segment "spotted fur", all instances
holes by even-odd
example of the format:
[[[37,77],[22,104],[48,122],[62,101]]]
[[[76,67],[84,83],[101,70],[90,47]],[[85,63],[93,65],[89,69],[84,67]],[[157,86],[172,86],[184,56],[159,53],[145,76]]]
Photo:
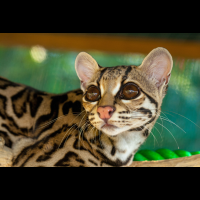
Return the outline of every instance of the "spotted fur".
[[[151,130],[159,116],[163,98],[165,95],[169,80],[172,66],[172,60],[168,51],[162,48],[157,48],[148,55],[140,66],[128,66],[102,67],[89,55],[85,53],[80,53],[77,57],[75,64],[78,76],[81,82],[81,89],[74,90],[63,94],[57,95],[39,91],[30,87],[12,82],[0,77],[0,136],[4,137],[7,146],[13,149],[14,156],[13,161],[13,166],[24,167],[45,167],[49,166],[60,167],[78,167],[127,166],[132,162],[134,155],[138,149],[150,134]],[[119,94],[123,85],[129,82],[134,82],[140,88],[141,93],[136,99],[130,100],[120,99]],[[109,120],[112,127],[103,128],[103,122],[99,117],[97,111],[97,107],[107,105],[117,108]],[[88,102],[85,97],[87,89],[91,84],[97,86],[101,92],[101,98],[95,102]],[[160,74],[152,70],[160,64],[160,60],[164,60],[166,67],[163,73],[162,65]],[[79,64],[87,71],[86,76],[80,74]],[[164,76],[160,78],[161,71]]]

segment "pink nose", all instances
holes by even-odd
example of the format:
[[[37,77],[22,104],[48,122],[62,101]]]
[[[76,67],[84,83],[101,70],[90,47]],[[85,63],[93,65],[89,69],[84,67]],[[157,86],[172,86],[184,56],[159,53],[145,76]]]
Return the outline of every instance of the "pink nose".
[[[99,115],[100,118],[103,119],[107,119],[111,118],[111,117],[115,110],[115,108],[113,107],[108,106],[104,107],[102,107],[102,106],[98,108],[97,111]]]

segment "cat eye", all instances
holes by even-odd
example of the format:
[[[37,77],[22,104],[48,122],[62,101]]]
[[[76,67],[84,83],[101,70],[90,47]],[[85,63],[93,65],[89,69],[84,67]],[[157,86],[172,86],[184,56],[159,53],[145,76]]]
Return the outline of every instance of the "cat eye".
[[[87,91],[86,94],[86,100],[89,101],[97,101],[100,97],[100,92],[98,88],[99,87],[94,86],[90,86]]]
[[[140,90],[138,86],[136,84],[132,83],[128,83],[124,85],[121,91],[120,98],[123,99],[130,100],[128,99],[133,99],[139,96],[140,94]]]

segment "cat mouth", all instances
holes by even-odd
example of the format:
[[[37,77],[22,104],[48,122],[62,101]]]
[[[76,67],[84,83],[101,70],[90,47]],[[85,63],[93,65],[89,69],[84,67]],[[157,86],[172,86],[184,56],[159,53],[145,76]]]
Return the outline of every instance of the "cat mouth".
[[[112,125],[108,123],[106,123],[100,128],[104,129],[102,128],[119,128],[116,126]]]

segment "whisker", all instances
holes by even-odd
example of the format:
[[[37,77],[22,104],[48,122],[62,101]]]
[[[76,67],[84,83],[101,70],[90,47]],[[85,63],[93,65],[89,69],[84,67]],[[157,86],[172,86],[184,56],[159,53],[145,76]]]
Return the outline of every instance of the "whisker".
[[[175,138],[171,132],[164,126],[161,124],[157,122],[156,123],[162,126],[164,127],[162,128],[165,128],[171,135],[174,139],[177,145],[177,146],[179,150],[179,146]]]
[[[76,124],[74,124],[65,134],[63,137],[62,141],[61,141],[59,146],[58,147],[57,151],[60,147],[60,146],[61,145],[66,135]],[[70,134],[69,134],[66,139],[67,140]]]
[[[84,118],[87,114],[87,111],[85,115],[84,115],[80,121],[78,126],[80,126],[81,123]]]
[[[186,132],[175,123],[168,119],[162,117],[162,119],[166,121],[171,123],[172,124],[173,124],[179,128],[181,130],[186,133]]]
[[[36,131],[38,129],[44,128],[43,127],[47,126],[52,123],[58,119],[65,117],[67,114],[65,115],[63,115],[50,121],[51,122],[48,122],[41,126],[37,128],[36,127]]]
[[[159,116],[160,120],[161,118],[162,124],[163,125],[163,121],[161,117],[161,116]],[[162,134],[163,132],[163,126],[162,127]]]
[[[62,144],[63,141],[65,137],[68,132],[71,133],[69,132],[76,124],[77,126],[76,122],[69,130],[68,129],[64,136],[58,148],[59,149],[61,144]],[[79,115],[78,116],[77,115],[71,123],[73,123],[73,122]],[[68,138],[70,134],[69,134],[67,138],[66,139]],[[81,111],[80,115],[81,113],[82,113]],[[76,130],[76,129],[75,128],[75,130]]]
[[[87,124],[88,122],[87,120],[86,123],[81,127],[85,126],[83,130],[82,128],[82,138],[83,140],[83,135],[85,130],[87,129],[85,128],[88,128],[93,125],[89,124]],[[85,136],[88,141],[88,138],[86,134]],[[82,143],[85,148],[86,148],[83,143]]]
[[[100,138],[100,130],[98,130],[99,132],[99,141],[102,148],[103,150],[103,148]]]
[[[144,118],[150,119],[146,117],[148,116],[140,115],[142,116],[131,116],[130,120],[131,119]],[[127,118],[126,120],[128,120]]]
[[[81,123],[84,118],[87,114],[87,111],[86,113],[82,118],[80,121],[79,125],[78,125],[79,127]],[[80,149],[80,142],[81,142],[80,138],[81,132],[79,135],[79,151]],[[85,123],[84,122],[84,124],[85,124]]]
[[[191,120],[184,116],[180,114],[170,111],[166,112],[164,113],[170,114],[168,112],[171,112],[180,116],[188,120],[192,123],[199,128],[200,128],[198,125]]]
[[[165,113],[161,111],[161,114],[163,114],[169,121],[169,119]],[[171,126],[173,125],[171,124],[170,124]],[[161,115],[159,116],[162,117]],[[173,116],[173,115],[172,114],[172,116]],[[162,128],[163,130],[163,127]]]
[[[162,142],[163,140],[163,138],[161,134],[157,128],[155,127],[157,126],[152,127],[155,128],[159,134],[161,138]]]
[[[93,127],[89,132],[89,134],[92,134],[92,130],[96,128],[97,127]],[[95,154],[94,151],[93,147],[92,150],[94,155]],[[98,130],[98,129],[97,128],[97,130]],[[92,145],[91,146],[92,148]]]
[[[94,130],[96,130],[95,135],[95,143],[97,143],[96,135],[97,133],[97,129]]]
[[[165,113],[161,111],[161,114],[165,115],[166,118],[169,119]],[[172,116],[173,116],[173,115],[172,114]]]
[[[170,122],[170,123],[175,125],[176,126],[184,132],[187,133],[175,123],[170,120],[165,114],[165,113],[161,111],[162,114],[166,116],[166,118],[162,116],[159,116],[161,120],[163,125],[163,121],[162,120],[164,120]],[[144,117],[146,116],[134,116],[131,118],[136,119],[134,117],[138,118],[141,117],[139,118]],[[200,128],[198,125],[193,122],[194,124]],[[162,126],[162,130],[163,132],[163,127],[165,126]],[[185,117],[187,119],[192,122],[192,121]],[[177,113],[176,113],[176,114],[180,115]],[[184,117],[183,115],[182,117]]]
[[[59,117],[52,120],[37,128],[36,127],[36,131],[38,129],[44,128],[43,127],[47,126],[57,120],[66,116],[67,115],[69,114],[65,114],[61,116],[59,116]],[[86,112],[84,109],[82,112],[77,115],[77,116],[81,115],[81,113],[85,111]]]
[[[157,140],[152,131],[151,129],[151,131],[148,129],[150,128],[144,127],[150,131],[150,133],[150,135],[151,133],[154,138],[154,148],[155,146],[155,139],[158,145],[159,144]]]
[[[84,131],[87,130],[85,129],[92,125],[89,124],[87,127],[87,122],[88,124],[89,120],[85,120],[87,121],[81,126],[81,130],[83,131],[80,132],[79,139],[80,143],[81,141],[80,135],[81,137],[82,135],[82,140],[83,138]],[[85,147],[83,143],[82,143],[84,147]],[[83,130],[82,128],[83,126]]]

